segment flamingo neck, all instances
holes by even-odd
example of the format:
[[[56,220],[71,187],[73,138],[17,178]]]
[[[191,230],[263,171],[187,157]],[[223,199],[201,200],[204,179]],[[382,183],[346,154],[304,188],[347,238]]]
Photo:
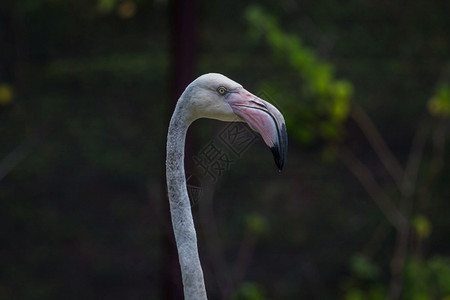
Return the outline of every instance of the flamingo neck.
[[[180,262],[184,291],[185,300],[202,300],[207,299],[202,269],[198,253],[196,233],[193,220],[186,184],[184,164],[185,139],[187,130],[190,123],[182,109],[181,101],[179,101],[170,122],[167,141],[166,171],[169,200],[172,222]]]

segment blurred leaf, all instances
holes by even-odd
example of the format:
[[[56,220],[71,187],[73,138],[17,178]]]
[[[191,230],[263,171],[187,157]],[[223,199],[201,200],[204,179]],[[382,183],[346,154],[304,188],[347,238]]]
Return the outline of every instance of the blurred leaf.
[[[129,19],[133,17],[136,13],[136,3],[132,1],[125,1],[118,6],[117,13],[120,18],[125,19]]]
[[[239,300],[263,300],[268,298],[265,296],[263,288],[258,284],[253,282],[243,282],[245,283],[241,284],[238,290],[234,299]]]
[[[350,105],[349,100],[353,95],[353,87],[351,83],[345,80],[337,80],[334,84],[331,90],[333,96],[334,102],[332,107],[331,112],[332,117],[336,120],[343,120],[348,116],[349,112],[349,107]]]
[[[437,88],[437,90],[435,94],[428,102],[428,109],[431,115],[438,116],[449,117],[450,115],[450,85],[447,83],[441,83]]]
[[[257,213],[251,213],[246,216],[245,221],[247,229],[253,234],[257,236],[263,235],[267,232],[268,228],[267,220],[261,215]]]
[[[385,290],[381,287],[375,286],[366,291],[364,291],[360,289],[354,288],[349,291],[345,296],[345,300],[382,300],[386,299]]]
[[[357,255],[353,256],[350,262],[350,268],[352,271],[358,278],[370,280],[376,279],[379,275],[380,273],[380,269],[367,258],[366,256],[362,255]]]
[[[442,297],[450,297],[450,257],[445,257],[437,256],[432,258],[428,262],[428,267],[432,275],[432,280],[437,286],[441,293]]]
[[[354,288],[347,292],[345,299],[348,300],[365,300],[365,296],[363,292],[359,289]]]
[[[320,136],[326,139],[327,140],[335,140],[339,138],[339,128],[335,122],[330,122],[332,121],[326,122],[325,121],[321,123],[319,127]]]
[[[101,13],[107,14],[112,12],[116,6],[117,4],[117,0],[98,0],[97,5],[97,10]]]
[[[8,105],[12,100],[14,95],[12,86],[6,83],[0,83],[0,105]]]
[[[447,257],[436,256],[426,260],[415,257],[411,257],[408,261],[405,267],[405,285],[404,289],[405,299],[421,300],[422,299],[442,299],[446,297],[450,294],[450,259]]]
[[[413,220],[413,226],[419,238],[423,239],[428,238],[431,232],[432,228],[431,222],[430,222],[428,218],[422,215],[417,215]]]
[[[411,258],[407,263],[405,267],[405,281],[407,285],[405,292],[408,295],[407,298],[417,300],[428,299],[429,279],[429,272],[427,272],[426,265],[419,259],[415,258]]]

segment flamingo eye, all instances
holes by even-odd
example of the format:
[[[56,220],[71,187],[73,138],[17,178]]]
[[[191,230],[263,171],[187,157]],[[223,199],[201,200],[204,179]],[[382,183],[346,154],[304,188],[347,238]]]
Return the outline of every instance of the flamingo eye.
[[[221,86],[217,88],[217,92],[221,95],[225,95],[227,93],[227,89],[225,87]]]

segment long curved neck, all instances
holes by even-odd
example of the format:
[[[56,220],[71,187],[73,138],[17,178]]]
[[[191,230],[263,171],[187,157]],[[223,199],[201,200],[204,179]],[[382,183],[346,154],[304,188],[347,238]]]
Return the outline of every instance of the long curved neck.
[[[189,198],[187,192],[184,165],[185,138],[187,130],[190,123],[187,119],[186,114],[183,110],[183,105],[177,105],[170,122],[167,141],[166,174],[169,199],[172,221],[178,252],[183,282],[185,299],[188,300],[200,300],[207,299],[202,269],[198,253],[196,233],[193,220]]]

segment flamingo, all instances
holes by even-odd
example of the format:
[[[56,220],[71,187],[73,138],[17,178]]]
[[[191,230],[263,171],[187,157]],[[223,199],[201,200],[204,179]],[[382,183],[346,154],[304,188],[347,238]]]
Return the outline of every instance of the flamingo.
[[[215,73],[208,73],[199,77],[189,84],[178,100],[169,125],[167,141],[166,175],[171,217],[178,253],[182,276],[184,295],[186,300],[202,300],[207,298],[203,275],[198,252],[196,233],[186,186],[184,163],[184,153],[186,132],[193,121],[200,118],[207,118],[230,122],[235,121],[247,122],[250,128],[260,134],[264,142],[272,151],[276,165],[280,171],[285,163],[287,152],[287,135],[285,123],[283,116],[273,105],[248,92],[241,85],[221,74]]]

